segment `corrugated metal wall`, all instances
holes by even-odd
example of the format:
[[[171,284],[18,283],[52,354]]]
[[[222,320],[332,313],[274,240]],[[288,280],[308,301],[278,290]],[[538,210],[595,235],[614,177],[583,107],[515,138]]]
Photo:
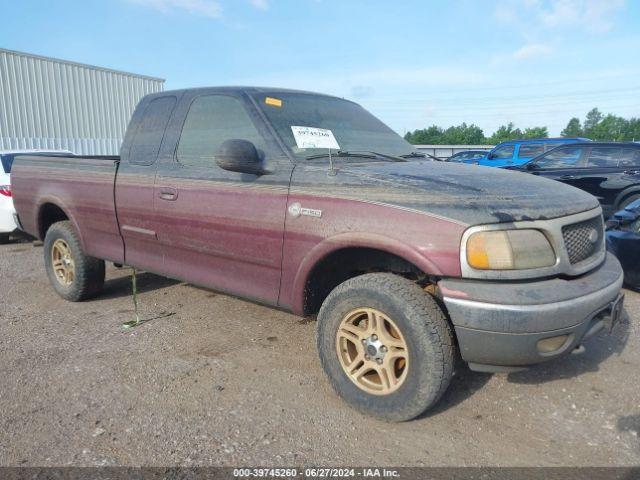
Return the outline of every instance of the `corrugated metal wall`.
[[[164,80],[54,59],[0,49],[0,150],[17,149],[63,149],[86,155],[107,155],[118,154],[128,121],[137,103],[144,95],[163,90]]]

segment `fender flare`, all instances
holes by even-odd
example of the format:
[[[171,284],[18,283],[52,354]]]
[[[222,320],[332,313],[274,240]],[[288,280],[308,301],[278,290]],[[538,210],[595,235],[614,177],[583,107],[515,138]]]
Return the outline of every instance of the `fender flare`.
[[[70,211],[58,197],[51,195],[47,195],[39,200],[36,212],[36,225],[38,229],[38,237],[42,236],[41,240],[42,242],[47,234],[41,235],[42,229],[41,227],[43,210],[46,204],[50,204],[54,205],[58,208],[63,211],[69,221],[71,222],[75,229],[81,244],[83,251],[85,247],[84,239],[81,231],[79,228],[74,216],[70,214]]]
[[[295,275],[291,297],[292,310],[296,313],[302,314],[304,310],[305,290],[307,282],[315,267],[331,254],[347,248],[370,248],[386,252],[397,256],[414,265],[426,274],[437,275],[443,275],[439,267],[415,248],[399,240],[376,234],[357,232],[349,232],[335,235],[327,238],[316,245],[309,251],[300,264]]]

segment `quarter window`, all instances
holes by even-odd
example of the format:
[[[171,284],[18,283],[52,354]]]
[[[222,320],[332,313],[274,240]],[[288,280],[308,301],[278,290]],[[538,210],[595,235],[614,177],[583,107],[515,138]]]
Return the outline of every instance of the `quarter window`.
[[[177,150],[177,158],[180,163],[186,166],[203,167],[210,167],[214,165],[216,153],[223,142],[233,139],[241,139],[250,141],[259,149],[264,149],[263,140],[241,101],[233,97],[225,95],[207,95],[197,97],[191,105],[183,127]]]
[[[176,98],[172,96],[167,96],[154,99],[148,105],[145,110],[135,135],[132,146],[129,153],[129,162],[134,164],[143,165],[151,165],[155,162],[158,155],[167,124],[176,103]]]

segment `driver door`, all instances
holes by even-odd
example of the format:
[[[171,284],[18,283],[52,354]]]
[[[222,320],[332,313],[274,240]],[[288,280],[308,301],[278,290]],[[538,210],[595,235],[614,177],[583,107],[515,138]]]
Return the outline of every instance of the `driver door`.
[[[201,93],[189,98],[174,156],[158,166],[155,186],[154,207],[158,221],[157,236],[163,252],[164,270],[168,276],[271,304],[277,304],[280,283],[285,213],[289,184],[293,163],[274,147],[270,138],[261,131],[249,104],[240,96]],[[252,142],[261,154],[270,173],[262,175],[227,171],[217,165],[215,155],[222,142],[231,139],[244,139]]]

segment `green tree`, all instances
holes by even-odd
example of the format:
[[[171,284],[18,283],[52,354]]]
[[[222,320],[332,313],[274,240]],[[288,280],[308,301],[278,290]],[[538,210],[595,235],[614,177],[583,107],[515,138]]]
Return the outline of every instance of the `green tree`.
[[[630,118],[627,123],[626,128],[624,134],[624,140],[629,141],[640,141],[640,118]]]
[[[514,128],[513,122],[510,122],[506,125],[502,125],[494,132],[492,136],[487,139],[487,142],[491,144],[497,144],[502,142],[519,138],[522,138],[523,134],[519,128]]]
[[[414,144],[442,144],[443,129],[435,125],[434,125],[425,129],[419,129],[412,132],[407,132],[405,138],[409,143]]]
[[[464,145],[481,144],[483,143],[485,138],[482,129],[481,129],[475,125],[469,125],[463,123],[459,126],[453,126],[446,129],[443,134],[442,139],[442,144]]]
[[[579,119],[573,116],[569,121],[566,127],[561,133],[561,137],[580,137],[584,135],[581,123]]]
[[[594,108],[588,112],[585,119],[584,124],[584,134],[591,138],[593,137],[593,132],[603,118],[603,114],[596,108]]]
[[[548,128],[545,126],[541,127],[532,127],[526,128],[523,132],[522,138],[530,139],[545,138],[549,137]]]

